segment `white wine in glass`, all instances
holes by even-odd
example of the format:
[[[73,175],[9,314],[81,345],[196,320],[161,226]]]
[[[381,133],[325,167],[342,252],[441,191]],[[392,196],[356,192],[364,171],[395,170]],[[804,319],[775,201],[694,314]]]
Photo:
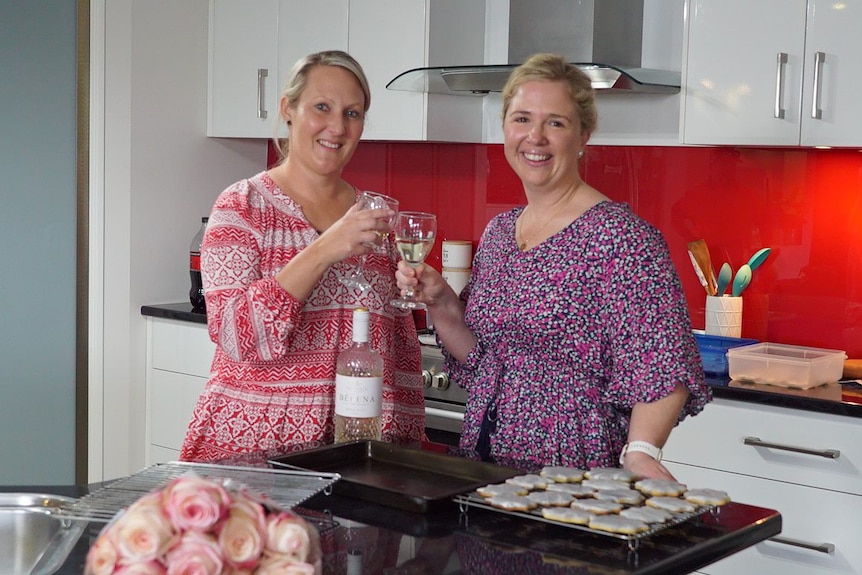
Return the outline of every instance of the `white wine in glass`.
[[[433,247],[436,236],[437,221],[434,214],[422,212],[400,212],[397,217],[393,229],[396,247],[403,260],[411,267],[416,268],[423,262]],[[403,297],[390,301],[392,306],[403,309],[426,309],[425,304],[417,301],[413,290],[409,288]]]

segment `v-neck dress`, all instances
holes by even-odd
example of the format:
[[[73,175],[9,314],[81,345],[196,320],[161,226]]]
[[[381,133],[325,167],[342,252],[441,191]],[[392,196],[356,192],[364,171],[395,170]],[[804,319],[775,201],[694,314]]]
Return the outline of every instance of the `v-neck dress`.
[[[619,454],[626,441],[633,404],[654,401],[671,394],[678,382],[689,389],[690,396],[678,419],[699,412],[710,399],[681,284],[663,237],[655,227],[635,215],[626,204],[606,201],[592,207],[565,228],[531,250],[521,252],[515,240],[515,223],[523,206],[498,215],[488,224],[475,255],[470,281],[460,295],[466,303],[465,320],[479,340],[462,365],[443,349],[450,378],[469,392],[460,447],[467,452],[475,449],[484,412],[492,400],[497,406],[496,431],[490,436],[491,458],[530,467],[542,465],[569,465],[584,468],[617,466]]]
[[[424,439],[424,402],[421,375],[421,356],[412,315],[392,308],[389,301],[398,294],[394,276],[398,259],[393,245],[386,254],[372,253],[365,256],[364,274],[373,287],[365,292],[344,286],[339,280],[353,271],[360,261],[359,255],[330,266],[305,301],[298,300],[280,286],[274,276],[294,257],[319,237],[296,202],[283,193],[265,171],[249,179],[239,181],[220,194],[211,213],[201,251],[201,270],[206,297],[209,336],[217,344],[209,379],[196,405],[181,453],[182,460],[210,461],[256,451],[288,450],[333,443],[334,387],[337,354],[352,343],[352,311],[359,306],[370,310],[369,341],[384,359],[382,438],[399,444]]]

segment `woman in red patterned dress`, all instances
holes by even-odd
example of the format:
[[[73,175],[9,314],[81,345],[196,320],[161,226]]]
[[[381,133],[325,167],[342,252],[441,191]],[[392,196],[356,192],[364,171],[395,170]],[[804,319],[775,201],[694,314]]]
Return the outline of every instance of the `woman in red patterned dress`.
[[[334,384],[337,354],[351,343],[352,312],[357,306],[370,309],[370,342],[384,359],[383,440],[401,443],[420,440],[424,437],[424,404],[420,372],[421,358],[412,315],[397,311],[387,303],[397,292],[394,280],[397,258],[392,246],[382,254],[367,247],[387,225],[388,210],[357,210],[355,204],[359,191],[341,178],[342,169],[350,160],[362,133],[371,95],[361,66],[345,52],[329,51],[309,55],[296,63],[280,100],[280,116],[289,128],[289,150],[277,166],[229,186],[218,198],[211,213],[201,252],[209,333],[216,346],[210,378],[197,403],[180,456],[185,461],[211,461],[256,451],[289,451],[333,442]],[[344,286],[340,280],[364,258],[363,274],[373,287],[365,291]]]

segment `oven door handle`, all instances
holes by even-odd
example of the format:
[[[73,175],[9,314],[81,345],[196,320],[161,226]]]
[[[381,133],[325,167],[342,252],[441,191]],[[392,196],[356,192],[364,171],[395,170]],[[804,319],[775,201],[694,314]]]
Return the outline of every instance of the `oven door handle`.
[[[453,420],[459,421],[463,421],[465,415],[461,412],[452,410],[441,409],[430,407],[426,407],[425,410],[426,416],[430,415]]]

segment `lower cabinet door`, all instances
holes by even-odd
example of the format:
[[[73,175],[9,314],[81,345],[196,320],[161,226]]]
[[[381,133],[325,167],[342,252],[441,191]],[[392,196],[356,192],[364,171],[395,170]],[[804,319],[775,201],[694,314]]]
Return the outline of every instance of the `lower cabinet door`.
[[[776,538],[765,541],[700,570],[704,575],[736,575],[746,573],[762,575],[810,575],[816,573],[845,574],[862,574],[862,547],[859,540],[862,511],[862,496],[798,485],[670,462],[664,463],[679,481],[691,487],[713,488],[727,491],[734,501],[777,510],[782,514],[782,533]]]
[[[205,386],[207,379],[173,372],[153,369],[150,373],[149,386],[149,445],[176,450],[178,454],[184,440],[186,431],[198,398]]]

